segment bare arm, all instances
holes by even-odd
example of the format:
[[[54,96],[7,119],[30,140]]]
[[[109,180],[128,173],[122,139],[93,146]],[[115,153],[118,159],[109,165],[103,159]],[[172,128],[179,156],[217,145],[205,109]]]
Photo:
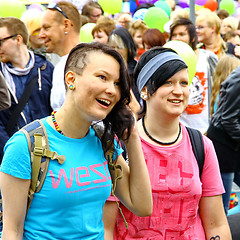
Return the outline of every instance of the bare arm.
[[[129,167],[121,155],[117,159],[117,164],[121,164],[123,171],[123,175],[122,179],[118,180],[115,193],[121,202],[131,211],[135,214],[139,216],[147,216],[151,214],[153,205],[152,200],[152,196],[150,180],[148,172],[143,154],[140,140],[136,124],[135,124],[134,128],[131,133],[129,140],[125,144],[127,149],[129,162]]]
[[[10,94],[7,87],[5,80],[1,72],[0,73],[0,110],[3,110],[9,108],[11,105],[11,101]]]
[[[106,201],[106,202],[103,208],[103,217],[104,229],[105,233],[104,238],[106,240],[113,240],[114,238],[114,231],[117,218],[118,214],[118,210],[117,203],[114,201]]]
[[[200,216],[202,221],[206,236],[206,239],[209,240],[217,239],[222,240],[230,240],[232,239],[230,230],[226,216],[224,210],[222,200],[222,196],[220,195],[216,195],[218,196],[206,197],[202,197],[200,201],[199,210]]]
[[[0,186],[2,195],[3,205],[3,225],[2,240],[21,240],[23,237],[23,229],[26,212],[27,201],[27,197],[30,183],[30,180],[26,180],[14,177],[5,173],[1,172],[0,175]]]

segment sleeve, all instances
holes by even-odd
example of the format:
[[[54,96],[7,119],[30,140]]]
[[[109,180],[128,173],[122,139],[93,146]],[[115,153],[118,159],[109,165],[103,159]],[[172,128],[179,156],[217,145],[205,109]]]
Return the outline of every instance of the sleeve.
[[[114,141],[114,146],[115,150],[113,156],[113,161],[115,161],[117,157],[123,153],[123,150],[121,146],[115,138]]]
[[[10,94],[7,87],[5,80],[1,72],[0,73],[0,110],[4,110],[10,107],[11,105],[11,99]]]
[[[4,153],[3,160],[2,162],[0,171],[15,177],[23,179],[31,179],[31,162],[30,157],[27,140],[24,134],[25,133],[23,133],[19,131],[12,136],[6,144],[4,148]]]
[[[122,149],[120,144],[118,143],[116,139],[114,139],[115,152],[114,153],[113,157],[113,161],[120,155],[123,153],[123,149]],[[111,194],[107,200],[108,201],[117,201],[115,200],[119,201],[117,197],[115,196],[111,196]]]
[[[221,101],[222,107],[221,124],[224,129],[229,136],[235,141],[240,143],[240,107],[239,109],[240,103],[240,99],[239,95],[240,89],[240,67],[238,67],[229,77],[225,82],[223,85],[224,88],[220,97],[221,98],[225,98],[219,101]]]
[[[2,161],[3,155],[3,150],[4,146],[9,139],[9,137],[5,129],[5,127],[0,118],[0,162]]]
[[[216,66],[218,62],[218,59],[217,55],[211,52],[209,52],[208,61],[210,68],[211,77],[213,77]]]
[[[210,139],[209,139],[205,136],[203,136],[204,145],[205,153],[205,158],[202,175],[201,177],[202,187],[202,196],[213,196],[221,194],[225,192],[222,181],[218,162],[214,147]]]
[[[66,60],[62,59],[60,61],[55,67],[53,71],[53,76],[51,93],[50,98],[50,103],[53,110],[59,110],[63,103],[65,99],[66,89],[65,91],[64,74],[64,69],[67,57]]]

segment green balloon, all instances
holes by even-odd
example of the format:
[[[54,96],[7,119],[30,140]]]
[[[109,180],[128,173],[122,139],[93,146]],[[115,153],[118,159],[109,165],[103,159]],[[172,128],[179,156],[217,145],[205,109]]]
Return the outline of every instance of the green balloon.
[[[159,29],[163,34],[164,31],[164,26],[169,20],[169,18],[166,12],[160,8],[156,7],[152,7],[150,8],[149,8],[144,17],[144,21],[149,28],[155,28]]]
[[[170,17],[171,11],[171,9],[169,5],[166,1],[161,1],[161,0],[154,3],[155,7],[161,8],[163,10],[167,13],[168,17]]]
[[[120,13],[122,8],[122,4],[123,4],[122,0],[98,0],[99,5],[101,6],[104,12],[112,14]]]
[[[195,53],[191,47],[186,43],[181,41],[175,40],[173,40],[168,42],[162,47],[170,48],[177,52],[178,55],[183,58],[183,59],[188,67],[189,81],[189,86],[192,81],[193,77],[194,77],[196,72],[197,58]]]
[[[80,32],[80,41],[82,42],[89,43],[93,41],[92,30],[96,24],[94,23],[88,23],[86,24],[85,24],[81,27]]]
[[[17,0],[0,0],[0,13],[1,17],[16,17],[20,19],[22,15],[26,10],[26,7],[21,1]]]
[[[229,14],[230,15],[231,15],[235,13],[235,5],[233,0],[222,0],[219,5],[219,9],[223,9],[227,11]]]

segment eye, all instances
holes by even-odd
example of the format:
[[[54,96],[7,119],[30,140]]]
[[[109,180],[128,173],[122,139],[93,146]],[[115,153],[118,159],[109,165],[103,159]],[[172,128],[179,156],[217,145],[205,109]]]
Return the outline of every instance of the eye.
[[[102,75],[97,76],[103,80],[106,80],[106,77],[103,75]]]
[[[47,31],[50,29],[50,26],[47,26],[43,27],[44,30]]]
[[[164,83],[167,85],[171,85],[172,83],[172,81],[169,81],[169,80]]]
[[[184,81],[186,80],[182,81],[181,80],[181,85],[186,86],[188,86],[188,81]]]
[[[120,86],[120,82],[118,81],[116,82],[114,82],[115,87],[116,86]]]

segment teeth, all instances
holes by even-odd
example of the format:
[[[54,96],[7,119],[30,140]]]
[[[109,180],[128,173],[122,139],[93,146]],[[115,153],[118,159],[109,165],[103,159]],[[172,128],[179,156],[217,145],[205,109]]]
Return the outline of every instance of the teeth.
[[[104,103],[110,104],[110,101],[106,100],[102,100],[101,98],[101,101],[106,102]]]
[[[180,103],[182,101],[178,100],[173,100],[170,102],[176,103]]]
[[[110,105],[110,101],[103,99],[99,99],[99,101],[100,101],[106,104],[106,105]]]

